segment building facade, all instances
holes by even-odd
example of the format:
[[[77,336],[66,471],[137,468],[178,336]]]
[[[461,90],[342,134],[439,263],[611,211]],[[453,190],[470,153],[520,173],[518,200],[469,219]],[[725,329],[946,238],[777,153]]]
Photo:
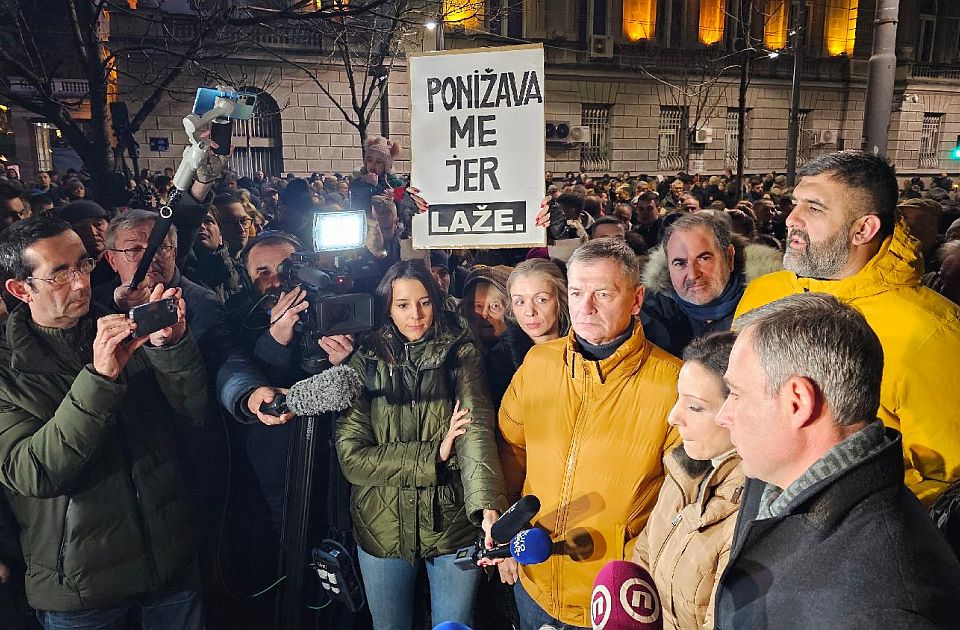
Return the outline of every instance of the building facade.
[[[447,48],[467,48],[542,41],[546,58],[546,169],[559,172],[671,174],[681,170],[712,175],[737,166],[741,63],[748,63],[744,156],[747,173],[785,171],[793,53],[799,45],[803,53],[797,158],[799,164],[823,152],[860,147],[868,63],[872,45],[876,0],[806,0],[805,23],[798,24],[799,0],[487,0],[487,14],[457,15],[456,0],[445,0],[444,42]],[[263,42],[298,62],[281,64],[261,47],[225,63],[223,75],[243,75],[249,87],[262,93],[254,120],[235,125],[235,168],[244,175],[260,169],[272,173],[351,172],[361,165],[360,137],[332,101],[349,111],[352,105],[345,68],[330,64],[305,71],[324,42],[292,33]],[[901,175],[929,175],[960,170],[960,163],[950,157],[960,138],[960,2],[949,0],[901,0],[897,40],[897,79],[892,108],[888,154]],[[138,132],[141,166],[154,170],[176,165],[185,142],[181,119],[189,112],[190,101],[160,103]],[[384,132],[409,147],[409,92],[403,58],[397,58],[388,78],[388,107],[375,109],[368,134]],[[18,114],[13,110],[18,159],[26,172],[49,164],[51,147],[43,145],[42,121]],[[121,89],[136,99],[135,71],[121,72]],[[176,86],[187,94],[204,79],[186,72]],[[408,154],[402,154],[394,169],[406,173]],[[424,29],[423,47],[433,48],[433,35]],[[115,30],[111,41],[123,43],[122,30]],[[179,16],[185,28],[189,28],[189,16]]]

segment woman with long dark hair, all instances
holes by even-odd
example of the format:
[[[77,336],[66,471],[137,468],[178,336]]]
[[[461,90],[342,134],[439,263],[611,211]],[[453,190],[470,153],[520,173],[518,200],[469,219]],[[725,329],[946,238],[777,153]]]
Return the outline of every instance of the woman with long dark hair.
[[[336,444],[343,473],[352,485],[351,511],[366,594],[376,630],[409,630],[412,621],[414,587],[419,563],[425,563],[430,584],[433,625],[449,620],[469,625],[480,572],[459,570],[453,563],[456,550],[475,542],[482,526],[486,532],[506,505],[502,476],[494,438],[494,417],[484,381],[484,365],[467,326],[451,312],[442,310],[443,299],[428,269],[418,260],[391,265],[377,289],[379,326],[359,340],[358,349],[347,363],[365,378],[365,392],[351,410],[339,419],[336,428]]]

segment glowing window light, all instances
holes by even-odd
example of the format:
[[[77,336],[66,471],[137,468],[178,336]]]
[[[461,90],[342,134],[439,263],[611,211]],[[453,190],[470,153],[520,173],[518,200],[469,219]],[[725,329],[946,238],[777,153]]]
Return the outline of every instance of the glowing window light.
[[[787,35],[788,9],[786,0],[767,0],[766,6],[764,30],[764,43],[767,49],[777,49],[785,47]]]
[[[725,22],[724,0],[701,0],[700,6],[699,29],[699,39],[702,44],[709,45],[721,41],[724,32]]]
[[[631,42],[653,39],[656,31],[656,0],[623,0],[623,33]]]
[[[858,0],[827,0],[824,40],[827,53],[831,56],[852,55],[855,42],[858,7]]]
[[[444,0],[442,6],[442,17],[444,24],[461,25],[466,28],[474,29],[478,29],[482,28],[483,22],[483,2],[480,0]]]

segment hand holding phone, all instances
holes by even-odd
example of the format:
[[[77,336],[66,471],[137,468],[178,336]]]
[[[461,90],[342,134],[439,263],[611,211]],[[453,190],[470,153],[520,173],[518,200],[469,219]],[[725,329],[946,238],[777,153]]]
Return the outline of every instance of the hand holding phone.
[[[179,288],[164,289],[163,284],[158,284],[152,291],[149,303],[130,309],[129,318],[136,326],[133,333],[134,337],[141,338],[149,335],[151,343],[155,346],[173,345],[180,341],[186,331],[185,305]]]

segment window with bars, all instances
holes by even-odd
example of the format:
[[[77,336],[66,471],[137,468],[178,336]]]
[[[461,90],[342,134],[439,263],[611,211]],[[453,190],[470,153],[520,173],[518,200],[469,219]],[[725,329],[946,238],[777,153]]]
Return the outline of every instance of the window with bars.
[[[686,168],[686,150],[685,141],[687,125],[687,107],[661,106],[659,118],[658,139],[658,170],[663,170],[675,172]]]
[[[610,152],[609,141],[611,129],[611,105],[582,104],[582,124],[588,127],[590,131],[590,144],[581,148],[581,171],[588,172],[604,171],[610,169]]]
[[[939,163],[938,147],[939,147],[941,125],[943,114],[939,113],[925,113],[923,118],[919,152],[919,162],[918,166],[921,168],[939,168]]]
[[[738,108],[728,108],[726,114],[725,127],[724,162],[726,167],[731,169],[736,168],[738,159],[739,141],[739,112]],[[749,151],[747,147],[747,140],[750,136],[746,132],[750,117],[748,109],[745,116],[744,164],[746,165],[748,161]]]
[[[52,126],[47,123],[33,123],[35,140],[37,163],[37,170],[52,171],[54,167],[53,163],[52,148],[50,137]]]
[[[814,141],[808,128],[809,120],[809,115],[812,110],[798,110],[798,131],[796,155],[796,164],[799,166],[807,162],[808,158],[807,156],[809,147]]]
[[[244,121],[235,121],[233,144],[235,149],[230,163],[240,176],[253,176],[258,170],[270,175],[278,175],[282,173],[281,125],[279,108],[275,100],[264,92],[250,88],[241,88],[245,91],[255,92],[258,96],[252,117]]]

